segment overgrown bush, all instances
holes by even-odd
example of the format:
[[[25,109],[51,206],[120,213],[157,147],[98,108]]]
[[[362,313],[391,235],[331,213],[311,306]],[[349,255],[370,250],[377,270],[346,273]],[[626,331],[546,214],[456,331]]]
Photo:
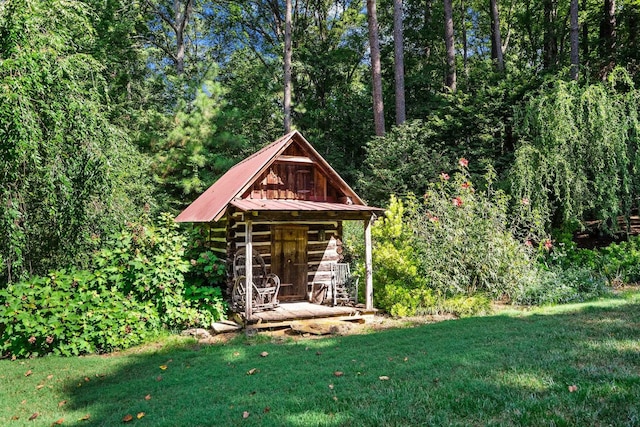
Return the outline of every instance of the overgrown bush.
[[[493,174],[491,168],[486,176],[485,190],[477,190],[472,183],[467,169],[468,161],[461,158],[459,172],[452,177],[442,172],[439,182],[429,186],[422,202],[411,196],[402,201],[392,197],[387,212],[373,227],[374,299],[377,306],[396,316],[402,316],[420,313],[439,313],[445,311],[463,315],[489,311],[490,299],[511,299],[538,279],[538,271],[535,264],[534,248],[514,238],[508,217],[508,197],[501,191],[492,189]]]
[[[527,305],[562,304],[562,303],[581,302],[607,294],[609,291],[608,283],[605,277],[601,276],[586,268],[571,267],[566,269],[556,268],[549,271],[541,272],[540,279],[523,288],[513,296],[513,301],[518,304]]]
[[[104,352],[132,346],[159,332],[161,328],[173,328],[197,325],[207,325],[223,316],[224,308],[219,288],[202,288],[192,285],[185,289],[184,273],[188,271],[190,264],[184,257],[185,238],[177,233],[175,224],[170,216],[164,215],[159,226],[146,223],[128,224],[126,228],[111,237],[94,257],[95,271],[79,270],[55,271],[44,277],[36,277],[9,286],[0,292],[0,353],[22,356],[52,352],[65,355],[72,355],[90,352]]]

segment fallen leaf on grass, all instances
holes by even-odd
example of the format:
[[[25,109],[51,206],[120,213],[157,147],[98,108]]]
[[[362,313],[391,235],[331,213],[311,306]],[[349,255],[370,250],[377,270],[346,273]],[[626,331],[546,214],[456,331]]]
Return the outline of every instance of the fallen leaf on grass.
[[[63,424],[64,420],[65,419],[61,418],[52,423],[52,427],[54,425],[59,425]]]
[[[11,420],[15,421],[19,420],[19,416],[14,415],[14,416],[11,417]]]
[[[245,419],[247,418],[251,415],[250,414],[248,411],[244,411],[242,416],[244,420]]]
[[[122,420],[124,422],[129,422],[133,420],[133,416],[130,414],[128,414],[124,416]]]
[[[162,381],[162,379],[163,379],[161,375],[158,375],[156,379],[157,382]]]
[[[84,377],[84,381],[87,382],[91,381],[90,380],[90,378],[88,377]]]
[[[335,371],[334,374],[334,376],[339,377],[343,376],[345,374],[341,371]]]
[[[27,400],[26,399],[22,401],[21,402],[22,405],[26,404]]]
[[[40,413],[36,412],[34,413],[29,417],[29,421],[32,421],[36,419],[39,415],[39,414]]]
[[[144,417],[145,415],[145,413],[143,412],[139,412],[136,417],[138,418],[136,419],[140,419]]]
[[[24,375],[25,377],[29,377],[28,376],[32,375],[32,370],[28,370]]]
[[[317,350],[315,354],[318,356],[319,356],[323,353],[319,351],[318,351]]]
[[[333,400],[337,402],[338,400],[337,396],[333,396]]]
[[[50,375],[47,376],[47,380],[51,380],[54,376],[50,374]]]
[[[165,370],[169,367],[166,365],[161,365],[158,367],[162,370]]]
[[[84,416],[79,419],[79,421],[86,421],[90,419],[90,414],[85,414]]]
[[[329,384],[329,389],[333,390],[334,389],[334,385],[333,384]]]
[[[233,353],[233,356],[236,357],[240,355],[240,353],[236,351],[236,352]]]
[[[266,357],[270,354],[268,352],[264,351],[261,354],[260,352],[260,356],[262,357]]]
[[[578,389],[577,385],[572,385],[568,386],[568,388],[569,392],[573,393],[574,392],[578,390]]]
[[[259,372],[259,369],[255,368],[253,368],[248,371],[247,370],[247,375],[253,375],[258,372]]]
[[[66,400],[62,400],[64,401],[60,401],[58,404],[58,407],[60,407],[64,406],[67,402]]]
[[[379,376],[379,379],[383,381],[384,381],[391,379],[387,376]]]
[[[151,399],[151,395],[149,394],[145,396],[145,400],[147,400],[147,401]]]
[[[404,357],[403,361],[404,359],[404,362],[406,362],[408,361],[408,357]]]
[[[44,386],[44,384],[40,384],[36,386],[36,389],[39,390],[43,388]]]
[[[268,406],[266,407],[265,407],[263,412],[266,413],[270,412],[270,407]]]

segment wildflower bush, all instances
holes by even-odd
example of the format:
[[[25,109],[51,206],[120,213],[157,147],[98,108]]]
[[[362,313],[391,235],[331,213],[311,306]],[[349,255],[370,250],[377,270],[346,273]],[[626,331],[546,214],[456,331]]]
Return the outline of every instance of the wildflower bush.
[[[0,290],[0,354],[25,356],[48,353],[71,355],[94,352],[105,352],[129,347],[139,343],[163,330],[196,325],[208,325],[224,315],[220,291],[195,295],[186,288],[184,276],[192,266],[183,256],[186,243],[185,237],[179,234],[171,217],[164,215],[157,226],[147,223],[131,224],[109,238],[102,249],[94,255],[93,262],[96,267],[93,271],[75,269],[54,271],[47,275],[8,285],[6,289]]]
[[[538,279],[538,271],[535,265],[535,248],[515,238],[508,217],[508,198],[502,191],[491,188],[495,175],[492,169],[487,172],[483,190],[475,189],[467,169],[468,161],[460,158],[458,172],[452,175],[441,173],[439,182],[430,185],[421,202],[415,195],[400,201],[392,196],[387,213],[373,226],[374,248],[374,296],[377,306],[396,316],[447,312],[462,315],[470,315],[489,311],[491,299],[511,300]],[[529,227],[529,235],[536,227]]]

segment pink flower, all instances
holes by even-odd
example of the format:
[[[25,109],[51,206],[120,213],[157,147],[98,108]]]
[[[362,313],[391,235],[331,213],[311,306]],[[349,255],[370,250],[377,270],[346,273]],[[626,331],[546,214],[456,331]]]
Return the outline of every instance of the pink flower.
[[[465,158],[460,158],[459,161],[459,165],[462,167],[466,168],[468,165],[469,161]]]
[[[545,249],[549,251],[550,250],[553,248],[553,245],[550,239],[547,239],[544,243],[544,245]]]
[[[34,345],[36,341],[36,337],[35,336],[31,336],[28,340],[29,343],[33,345],[33,343]]]
[[[467,182],[462,183],[461,186],[462,188],[466,189],[470,187],[471,185],[471,183],[467,181]]]
[[[521,204],[525,206],[529,205],[530,203],[529,199],[527,198],[522,198],[521,200]]]
[[[449,175],[446,173],[442,172],[440,175],[441,180],[446,181],[450,179]]]
[[[458,207],[462,206],[463,202],[461,198],[460,197],[456,197],[452,199],[452,204],[453,202],[454,206]]]
[[[531,240],[527,240],[524,242],[525,246],[530,247],[532,246],[532,244]]]
[[[52,344],[54,340],[55,339],[51,336],[47,336],[47,338],[45,340],[47,344]]]
[[[434,222],[432,223],[436,223],[440,220],[439,219],[437,216],[433,216],[429,215],[429,221]]]

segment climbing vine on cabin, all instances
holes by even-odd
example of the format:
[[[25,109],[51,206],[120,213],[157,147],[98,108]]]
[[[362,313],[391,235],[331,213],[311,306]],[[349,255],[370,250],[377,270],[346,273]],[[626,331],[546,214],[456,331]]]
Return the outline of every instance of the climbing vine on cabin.
[[[638,104],[640,93],[635,89],[629,76],[624,70],[616,69],[607,82],[581,87],[573,82],[557,82],[551,90],[533,98],[519,113],[519,137],[521,144],[516,151],[511,176],[512,193],[517,204],[524,204],[542,213],[547,227],[573,221],[582,222],[588,219],[601,220],[603,230],[610,233],[617,231],[617,217],[621,215],[628,219],[634,206],[634,199],[638,197],[640,184],[636,173],[640,170],[640,158],[638,154],[638,136],[640,132],[640,122],[638,118]]]

